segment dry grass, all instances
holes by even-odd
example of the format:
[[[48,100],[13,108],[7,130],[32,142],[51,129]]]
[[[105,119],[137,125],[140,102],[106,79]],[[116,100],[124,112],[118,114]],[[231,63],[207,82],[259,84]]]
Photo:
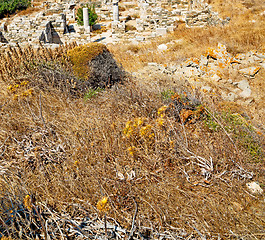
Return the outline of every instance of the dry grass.
[[[264,145],[264,133],[256,132],[244,117],[244,110],[238,106],[221,104],[218,96],[204,96],[190,87],[189,83],[183,83],[181,88],[174,88],[168,79],[167,89],[153,82],[145,84],[143,79],[128,79],[122,84],[117,84],[110,89],[103,90],[95,97],[84,100],[82,92],[73,91],[78,81],[66,56],[67,51],[75,46],[70,45],[54,51],[41,48],[35,52],[32,48],[20,49],[10,49],[0,55],[0,194],[1,201],[0,220],[7,224],[0,227],[1,233],[14,238],[19,238],[18,231],[11,231],[8,227],[13,218],[10,214],[23,205],[23,200],[28,193],[35,198],[34,206],[41,211],[43,205],[55,212],[67,213],[69,218],[88,217],[97,214],[101,216],[96,208],[97,202],[105,196],[109,197],[110,209],[108,219],[112,218],[130,230],[135,212],[135,201],[138,207],[135,224],[139,232],[149,234],[143,227],[149,228],[151,233],[168,231],[174,238],[217,239],[231,239],[235,238],[256,239],[264,239],[264,194],[259,196],[251,194],[246,190],[246,183],[250,181],[258,181],[264,189],[265,179],[264,156],[262,149]],[[202,54],[208,46],[213,46],[220,41],[225,43],[234,52],[264,48],[262,37],[264,26],[258,24],[256,29],[253,25],[242,22],[221,28],[203,29],[181,29],[166,38],[160,38],[155,42],[138,46],[126,46],[112,49],[117,59],[122,62],[127,69],[134,70],[149,62],[156,61],[166,63],[183,59],[189,56]],[[155,50],[158,44],[174,40],[183,37],[184,43],[174,43],[171,50],[163,55]],[[248,34],[238,31],[240,24]]]
[[[34,13],[36,13],[44,9],[44,8],[37,7],[38,3],[36,6],[32,7],[28,7],[27,9],[20,11],[17,13],[16,12],[16,16],[23,16],[30,15]]]
[[[137,224],[138,228],[147,227],[160,232],[168,230],[179,236],[180,232],[183,237],[198,236],[198,232],[210,238],[227,238],[239,236],[250,238],[262,238],[264,231],[264,206],[262,198],[247,193],[245,185],[253,171],[255,181],[265,184],[262,154],[253,159],[248,147],[241,144],[242,139],[232,138],[234,131],[228,133],[221,128],[213,131],[204,124],[205,119],[210,124],[217,124],[213,118],[210,122],[205,117],[209,115],[198,103],[204,99],[198,94],[175,95],[172,99],[162,100],[161,91],[155,84],[146,86],[136,80],[132,80],[100,93],[96,97],[85,101],[79,97],[71,97],[66,90],[51,85],[55,75],[46,75],[46,88],[35,83],[38,78],[22,63],[28,60],[34,70],[41,63],[52,69],[52,62],[61,57],[52,57],[46,64],[33,60],[32,54],[26,48],[23,59],[2,55],[1,59],[8,62],[1,69],[2,77],[0,83],[2,92],[0,96],[1,108],[0,122],[1,162],[5,173],[1,173],[1,199],[17,199],[22,202],[26,195],[30,194],[36,198],[36,205],[43,203],[51,209],[58,211],[69,211],[75,217],[74,212],[69,209],[72,204],[76,204],[92,214],[96,212],[95,207],[99,199],[105,196],[109,197],[111,208],[107,216],[114,218],[124,227],[130,228],[135,207],[134,198],[138,205]],[[9,85],[20,84],[16,89],[34,88],[33,94],[14,96],[15,92],[10,91]],[[216,113],[214,114],[221,126],[229,126],[229,122]],[[39,55],[44,59],[57,55],[45,50]],[[251,130],[249,135],[254,137],[257,144],[263,138]],[[20,80],[27,77],[28,82],[25,87]],[[158,109],[165,104],[168,105],[170,110]],[[214,106],[215,99],[209,100],[207,105]],[[16,68],[15,73],[10,63],[11,58]],[[7,220],[5,213],[2,208],[2,217]],[[2,207],[17,208],[1,204]],[[217,111],[210,106],[211,111]],[[11,236],[17,236],[13,231]]]
[[[245,7],[238,0],[236,3],[229,1],[220,1],[218,6],[217,1],[212,1],[217,5],[220,13],[225,14],[225,17],[232,17],[229,25],[205,28],[186,28],[182,26],[177,28],[175,32],[162,38],[156,39],[150,43],[139,44],[140,51],[135,54],[131,54],[128,50],[131,46],[125,44],[124,46],[114,46],[111,48],[118,61],[120,61],[127,70],[134,71],[145,66],[148,62],[169,63],[182,60],[189,57],[199,56],[204,53],[208,47],[217,46],[218,42],[225,44],[231,53],[235,53],[246,52],[252,50],[265,51],[265,46],[264,39],[265,33],[264,16],[259,14],[265,8],[260,1],[255,1],[257,2],[255,6],[260,9],[259,13]],[[163,43],[169,43],[170,46],[168,50],[162,54],[157,50],[157,46]],[[255,23],[251,21],[255,19]]]

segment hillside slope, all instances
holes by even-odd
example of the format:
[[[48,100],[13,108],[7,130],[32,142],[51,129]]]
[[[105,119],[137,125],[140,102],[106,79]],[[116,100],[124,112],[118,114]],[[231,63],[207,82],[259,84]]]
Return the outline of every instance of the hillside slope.
[[[111,87],[110,79],[105,79],[107,87],[85,84],[91,72],[86,66],[95,66],[85,59],[73,61],[70,57],[84,48],[72,44],[55,49],[9,48],[0,55],[0,219],[0,238],[5,239],[37,239],[187,239],[263,239],[265,235],[265,207],[264,203],[265,175],[264,77],[264,50],[264,9],[261,1],[236,1],[230,25],[203,29],[187,29],[180,26],[173,34],[142,45],[112,45],[108,46],[114,57],[128,73]],[[246,59],[238,59],[237,68],[229,62],[218,75],[221,79],[213,80],[206,70],[195,77],[204,56],[207,60],[207,66],[218,64],[218,57],[211,56],[210,50],[218,50],[218,42],[223,54],[234,59],[237,54],[243,54]],[[251,96],[247,98],[240,96],[234,100],[224,99],[222,93],[243,85],[229,84],[247,79],[251,89]],[[107,51],[105,47],[91,44],[87,53],[100,65],[102,50]],[[210,1],[223,13],[231,6],[229,1]],[[251,77],[237,70],[258,65],[260,70]],[[164,43],[168,48],[162,51],[157,47]],[[123,72],[122,67],[117,63],[114,70]],[[116,61],[108,59],[111,65]],[[80,72],[85,78],[80,80]]]

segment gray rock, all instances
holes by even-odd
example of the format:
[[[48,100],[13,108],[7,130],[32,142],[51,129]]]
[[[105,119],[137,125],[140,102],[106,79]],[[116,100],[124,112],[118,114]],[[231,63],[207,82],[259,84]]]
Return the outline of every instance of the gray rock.
[[[148,66],[157,66],[159,65],[155,62],[150,62],[149,61]]]
[[[233,102],[237,97],[237,95],[235,93],[231,92],[227,94],[223,92],[221,95],[222,97],[225,101],[229,101]]]
[[[240,97],[245,98],[249,98],[251,95],[251,89],[249,88],[247,89],[246,89],[239,94]]]
[[[166,51],[168,48],[166,44],[162,44],[157,47],[159,49],[157,50]]]
[[[265,59],[265,53],[255,53],[254,55],[259,58],[261,59]]]
[[[260,67],[258,67],[252,66],[254,67],[250,67],[242,69],[239,70],[239,73],[249,76],[254,77],[260,69]]]
[[[199,69],[195,68],[187,67],[183,67],[181,70],[182,74],[186,77],[199,76],[201,75],[201,73]]]
[[[210,79],[217,82],[222,79],[221,78],[221,77],[216,74],[215,74],[209,78],[212,78]]]
[[[162,36],[166,34],[167,34],[167,28],[156,28],[156,33],[158,36]]]
[[[250,89],[250,86],[248,80],[245,79],[239,82],[237,82],[234,84],[238,86],[237,87],[244,91],[244,90],[249,89]]]
[[[206,56],[202,55],[201,58],[200,62],[200,66],[207,66],[208,64],[208,60]]]
[[[8,43],[8,41],[6,39],[3,35],[1,31],[0,32],[0,43]]]
[[[260,64],[262,68],[264,68],[265,70],[265,62],[264,62]]]
[[[252,192],[250,193],[257,194],[262,194],[263,192],[263,190],[257,182],[251,182],[246,184],[247,188]]]

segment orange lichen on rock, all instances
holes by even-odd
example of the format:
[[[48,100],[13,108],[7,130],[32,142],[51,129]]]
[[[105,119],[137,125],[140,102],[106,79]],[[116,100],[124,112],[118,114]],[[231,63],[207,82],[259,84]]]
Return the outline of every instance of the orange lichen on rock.
[[[260,69],[260,67],[258,66],[253,66],[255,67],[250,67],[242,69],[239,70],[239,73],[253,77]]]
[[[217,48],[208,48],[207,51],[207,56],[211,57],[215,59],[226,59],[229,55],[226,49],[226,46],[222,44],[219,43]]]
[[[192,66],[192,67],[200,65],[199,64],[199,59],[194,57],[192,58],[190,58],[185,61],[182,65],[187,67]]]

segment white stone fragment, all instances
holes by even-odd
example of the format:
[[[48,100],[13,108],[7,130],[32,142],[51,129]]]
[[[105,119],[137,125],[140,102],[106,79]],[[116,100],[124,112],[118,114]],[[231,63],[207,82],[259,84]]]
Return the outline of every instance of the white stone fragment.
[[[250,191],[251,193],[256,194],[262,194],[263,192],[263,190],[257,182],[249,182],[251,183],[247,183],[246,185]]]
[[[159,49],[157,50],[166,51],[168,48],[166,44],[160,44],[157,48]]]

